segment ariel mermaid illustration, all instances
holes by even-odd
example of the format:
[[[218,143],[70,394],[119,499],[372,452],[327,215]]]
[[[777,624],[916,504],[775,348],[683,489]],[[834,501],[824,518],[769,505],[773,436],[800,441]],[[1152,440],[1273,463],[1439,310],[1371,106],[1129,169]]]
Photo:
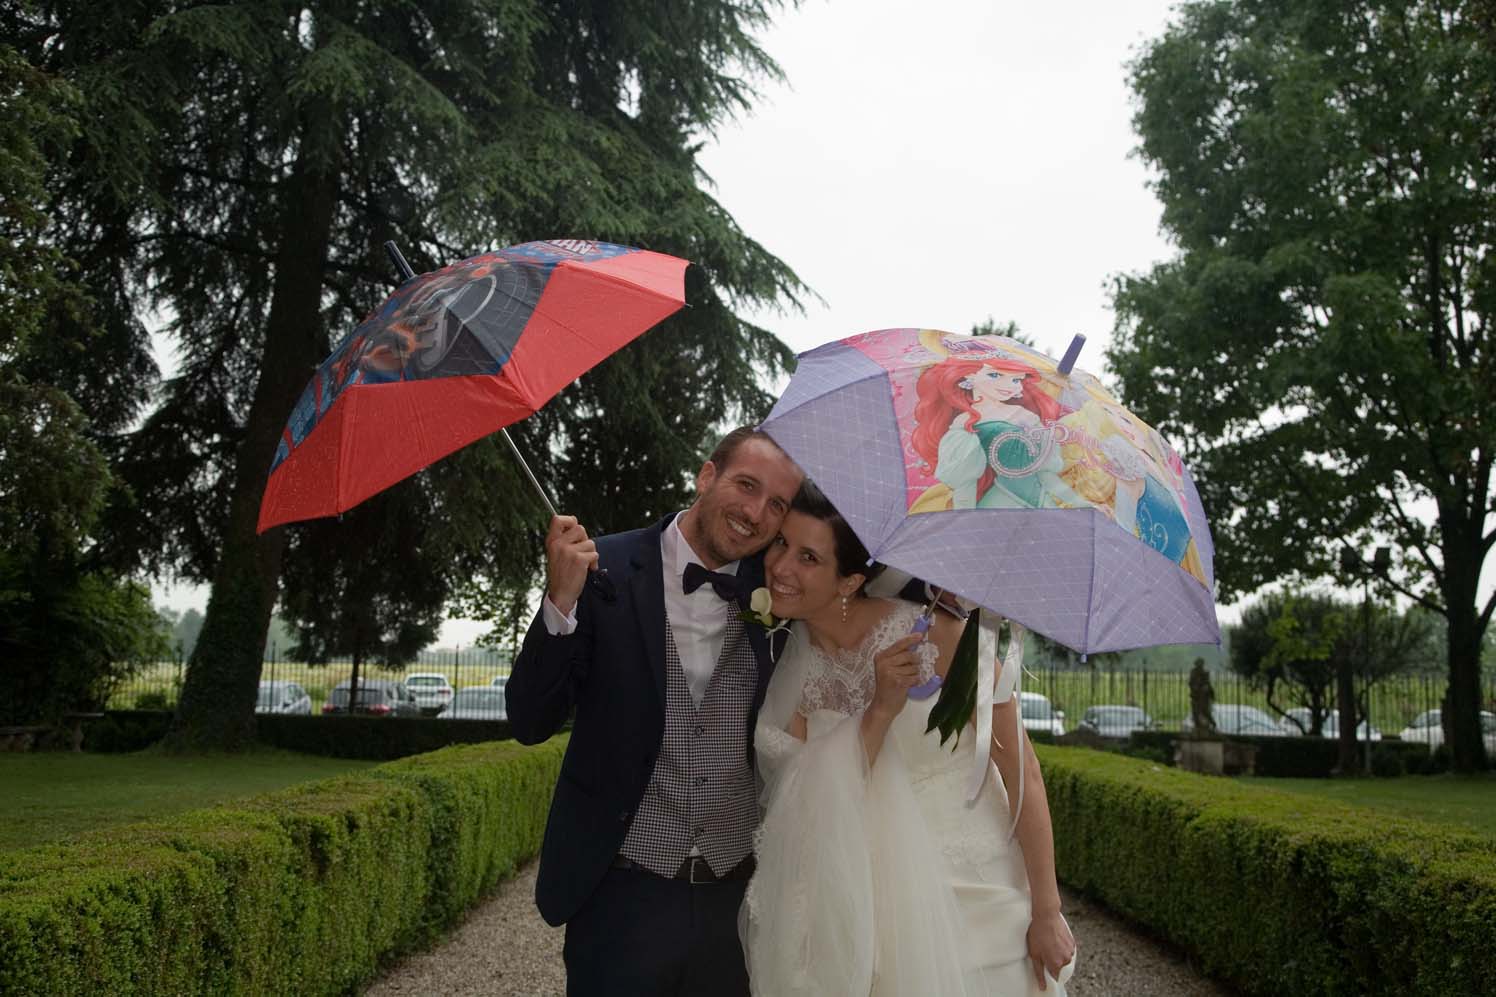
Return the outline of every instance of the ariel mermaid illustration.
[[[992,355],[975,358],[947,357],[923,370],[916,383],[915,429],[911,440],[914,450],[940,483],[929,489],[914,503],[913,512],[947,508],[1025,508],[1084,507],[1090,504],[1060,476],[1065,464],[1059,448],[1065,432],[1057,423],[1067,410],[1040,386],[1039,371],[1020,360]]]

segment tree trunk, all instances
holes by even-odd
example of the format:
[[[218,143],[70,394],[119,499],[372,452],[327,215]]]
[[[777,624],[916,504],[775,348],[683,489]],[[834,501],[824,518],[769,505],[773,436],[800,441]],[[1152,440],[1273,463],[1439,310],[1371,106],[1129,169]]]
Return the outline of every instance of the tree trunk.
[[[1357,723],[1353,680],[1354,674],[1354,662],[1346,658],[1337,662],[1337,692],[1339,729],[1338,734],[1338,769],[1341,776],[1357,775],[1360,770],[1360,759],[1356,739],[1356,729]]]
[[[1486,768],[1486,755],[1480,724],[1481,691],[1480,686],[1480,654],[1483,635],[1476,606],[1477,586],[1481,564],[1481,553],[1469,545],[1456,541],[1444,544],[1446,559],[1443,592],[1447,607],[1449,679],[1442,719],[1446,743],[1450,747],[1452,768],[1459,773],[1478,773]]]
[[[349,688],[348,713],[351,717],[357,713],[362,657],[358,649],[355,649],[352,659],[352,667]]]
[[[272,459],[287,417],[320,358],[322,282],[338,190],[334,131],[330,113],[304,115],[298,159],[288,180],[274,283],[259,377],[238,456],[221,552],[201,632],[193,652],[169,743],[179,749],[238,750],[254,737],[254,704],[268,626],[276,599],[284,542],[282,526],[256,535],[258,512]]]

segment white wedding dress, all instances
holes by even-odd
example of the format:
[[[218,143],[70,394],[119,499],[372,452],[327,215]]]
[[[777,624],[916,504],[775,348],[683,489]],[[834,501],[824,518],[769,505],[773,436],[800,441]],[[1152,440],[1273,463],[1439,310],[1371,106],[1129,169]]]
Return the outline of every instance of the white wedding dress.
[[[1009,841],[1010,814],[1004,785],[990,762],[987,782],[973,807],[965,803],[973,730],[964,731],[959,752],[924,730],[936,698],[910,700],[892,725],[874,765],[867,766],[858,723],[874,691],[873,658],[878,651],[909,632],[920,608],[890,600],[888,614],[857,648],[829,656],[811,645],[803,624],[797,622],[760,714],[755,743],[766,817],[756,839],[758,862],[739,920],[754,995],[815,995],[1065,997],[1063,982],[1039,991],[1025,951],[1031,904],[1019,844]],[[785,730],[793,711],[807,717],[808,739],[803,743]],[[998,677],[997,696],[1011,696],[1016,674]]]

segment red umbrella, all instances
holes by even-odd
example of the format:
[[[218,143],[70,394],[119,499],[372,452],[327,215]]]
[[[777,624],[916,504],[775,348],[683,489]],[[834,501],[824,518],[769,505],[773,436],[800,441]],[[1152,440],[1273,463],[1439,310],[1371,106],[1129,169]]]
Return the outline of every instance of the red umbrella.
[[[684,305],[684,259],[623,246],[576,240],[527,243],[473,257],[408,281],[337,346],[314,375],[291,414],[274,457],[258,521],[259,532],[284,523],[337,514],[462,447],[535,412],[560,389]]]

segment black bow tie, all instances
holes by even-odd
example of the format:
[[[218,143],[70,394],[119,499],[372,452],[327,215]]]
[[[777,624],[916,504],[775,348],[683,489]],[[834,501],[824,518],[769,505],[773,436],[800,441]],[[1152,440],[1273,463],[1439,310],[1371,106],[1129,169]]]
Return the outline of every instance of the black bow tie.
[[[736,600],[741,592],[742,582],[737,575],[711,571],[699,563],[691,562],[686,565],[682,576],[683,589],[686,594],[692,594],[704,584],[710,584],[714,592],[723,600]]]

